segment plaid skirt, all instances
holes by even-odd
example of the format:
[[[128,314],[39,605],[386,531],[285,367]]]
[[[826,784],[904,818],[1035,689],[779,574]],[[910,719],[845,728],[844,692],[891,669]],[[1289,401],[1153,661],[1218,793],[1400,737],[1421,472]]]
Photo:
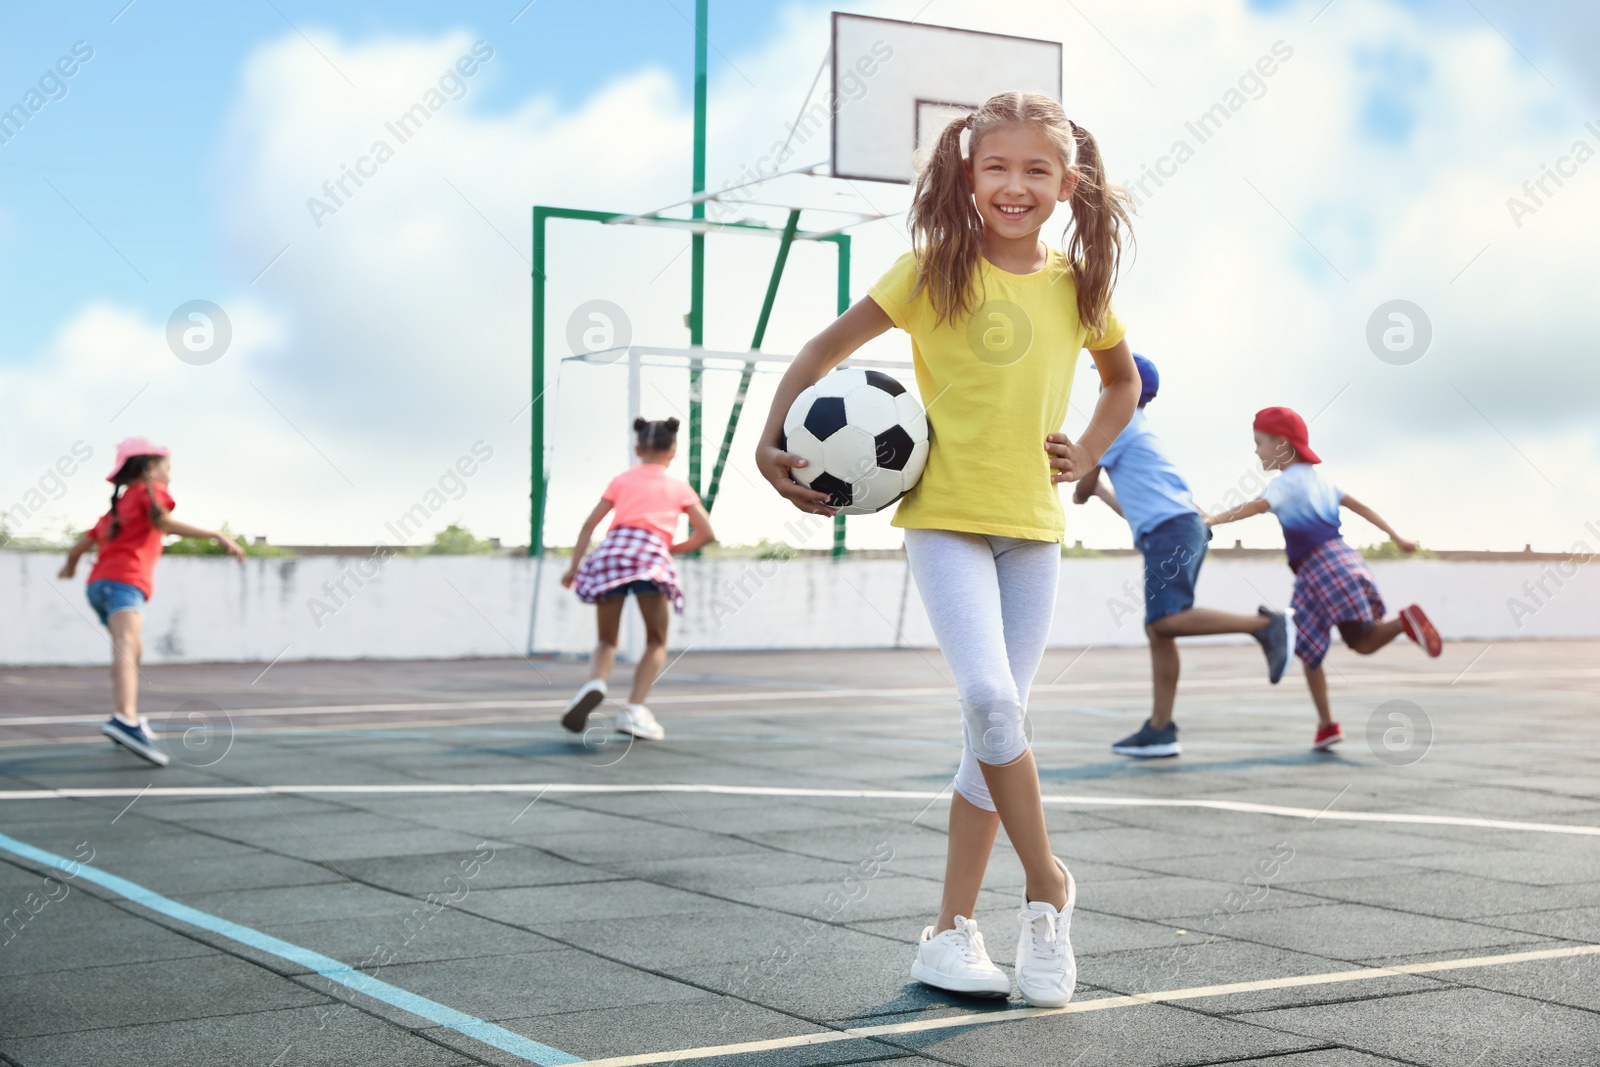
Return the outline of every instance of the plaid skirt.
[[[1295,654],[1309,667],[1319,667],[1330,646],[1330,631],[1340,622],[1375,622],[1383,620],[1385,609],[1373,575],[1364,558],[1340,538],[1336,537],[1313,550],[1301,562],[1297,571],[1291,604],[1296,631]]]
[[[671,599],[675,612],[683,614],[685,599],[678,580],[679,576],[665,539],[653,531],[632,527],[612,527],[597,548],[584,559],[579,567],[573,588],[581,601],[594,604],[605,598],[606,594],[633,581],[652,581]]]

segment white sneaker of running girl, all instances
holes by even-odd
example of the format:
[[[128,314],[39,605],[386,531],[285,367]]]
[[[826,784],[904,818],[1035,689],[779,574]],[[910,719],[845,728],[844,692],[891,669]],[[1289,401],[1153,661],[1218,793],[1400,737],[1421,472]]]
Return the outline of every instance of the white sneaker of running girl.
[[[606,681],[598,679],[591,679],[584,684],[569,703],[561,720],[562,726],[571,733],[583,733],[590,713],[602,703],[607,693]]]
[[[1019,913],[1021,926],[1016,957],[1015,977],[1019,991],[1029,1004],[1036,1007],[1059,1007],[1069,1003],[1074,990],[1076,974],[1075,958],[1070,941],[1070,922],[1076,898],[1074,879],[1060,859],[1055,859],[1064,874],[1067,888],[1067,903],[1059,910],[1047,903],[1026,901]]]
[[[657,741],[663,740],[665,735],[664,729],[647,706],[639,704],[628,704],[618,716],[615,727],[617,732],[642,739]]]
[[[911,972],[915,980],[931,987],[962,994],[1008,997],[1011,991],[1011,981],[989,958],[976,922],[958,914],[955,918],[955,928],[935,935],[933,925],[923,931]]]

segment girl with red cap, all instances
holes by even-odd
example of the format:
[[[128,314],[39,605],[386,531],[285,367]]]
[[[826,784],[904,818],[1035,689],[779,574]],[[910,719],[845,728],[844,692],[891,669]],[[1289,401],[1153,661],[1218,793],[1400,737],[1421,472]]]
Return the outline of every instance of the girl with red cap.
[[[1268,485],[1262,496],[1206,519],[1213,526],[1272,511],[1283,528],[1290,567],[1296,574],[1291,606],[1296,629],[1295,654],[1301,659],[1320,722],[1312,748],[1323,750],[1344,739],[1341,727],[1333,720],[1322,665],[1334,626],[1351,649],[1366,656],[1380,650],[1403,632],[1435,658],[1443,651],[1440,636],[1419,605],[1411,605],[1386,622],[1383,602],[1367,562],[1340,536],[1340,508],[1347,508],[1384,531],[1404,554],[1415,552],[1418,544],[1399,535],[1377,512],[1336,487],[1314,469],[1322,460],[1309,446],[1307,425],[1300,415],[1286,407],[1270,407],[1258,412],[1253,423],[1257,455],[1264,469],[1284,472]]]
[[[192,526],[170,518],[175,502],[167,490],[170,474],[170,451],[139,436],[121,441],[109,480],[113,485],[110,510],[72,546],[58,577],[72,579],[79,559],[93,547],[98,555],[88,578],[86,593],[91,606],[111,634],[114,712],[102,730],[111,740],[159,767],[167,764],[170,758],[156,746],[157,737],[137,710],[138,667],[142,656],[142,610],[152,593],[154,568],[162,553],[165,534],[217,540],[229,554],[242,562],[245,554],[240,546],[222,532]]]

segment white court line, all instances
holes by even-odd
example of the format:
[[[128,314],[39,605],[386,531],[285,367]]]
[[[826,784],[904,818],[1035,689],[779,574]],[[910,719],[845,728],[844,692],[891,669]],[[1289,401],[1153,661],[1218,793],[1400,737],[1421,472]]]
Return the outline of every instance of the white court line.
[[[68,788],[0,791],[0,802],[129,797],[239,797],[281,795],[429,795],[549,793],[575,795],[611,795],[649,793],[709,794],[727,796],[928,801],[942,797],[945,792],[745,786],[705,784],[486,783],[412,783],[387,785],[307,785]],[[1600,837],[1600,826],[1540,823],[1469,817],[1379,812],[1331,811],[1239,801],[1047,794],[1040,799],[1046,804],[1081,806],[1193,808],[1317,820],[1456,826]]]
[[[662,705],[903,697],[953,697],[955,690],[951,686],[785,690],[745,690],[692,693],[663,692],[652,695],[652,704]],[[569,697],[531,700],[493,700],[293,706],[227,709],[230,716],[310,716],[389,712],[407,713],[460,710],[532,710],[563,709],[571,702]],[[1031,695],[1149,691],[1149,680],[1047,684],[1033,686]],[[1555,680],[1600,677],[1600,669],[1573,668],[1568,670],[1483,672],[1472,676],[1471,683],[1501,680]],[[63,724],[99,724],[106,716],[23,716],[0,716],[0,727]],[[1351,676],[1357,684],[1440,683],[1448,686],[1443,674],[1398,673]],[[1247,678],[1188,678],[1183,683],[1186,689],[1224,688],[1255,685],[1261,679],[1254,675]],[[151,720],[160,721],[178,713],[149,713]]]
[[[1369,980],[1582,956],[1600,953],[1600,944],[1571,947],[1306,975],[1153,992],[1140,995],[1114,996],[1072,1002],[1061,1008],[1012,1008],[992,1012],[963,1014],[764,1040],[581,1061],[583,1067],[636,1067],[647,1064],[693,1060],[834,1043],[844,1041],[1010,1022],[1046,1016],[1071,1014],[1165,1002],[1227,996],[1258,991]]]

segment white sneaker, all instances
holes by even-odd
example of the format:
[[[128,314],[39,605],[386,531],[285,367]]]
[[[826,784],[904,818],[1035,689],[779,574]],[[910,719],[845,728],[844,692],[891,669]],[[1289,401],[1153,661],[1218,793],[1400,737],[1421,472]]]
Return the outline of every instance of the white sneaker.
[[[600,679],[591,679],[582,686],[569,704],[561,720],[562,727],[573,733],[583,733],[590,713],[603,702],[607,691],[606,682]]]
[[[1076,972],[1075,959],[1070,940],[1070,920],[1076,900],[1075,881],[1060,859],[1055,858],[1066,879],[1067,903],[1059,910],[1047,903],[1026,901],[1019,913],[1021,925],[1016,958],[1015,975],[1019,991],[1029,1004],[1036,1007],[1060,1007],[1070,1002],[1075,986]]]
[[[627,704],[619,715],[616,722],[617,732],[648,740],[659,741],[664,739],[665,733],[664,729],[647,706],[640,704]]]
[[[964,994],[1009,997],[1012,982],[989,958],[976,922],[958,914],[955,918],[955,928],[935,935],[933,925],[924,929],[911,970],[913,979],[931,987]]]

